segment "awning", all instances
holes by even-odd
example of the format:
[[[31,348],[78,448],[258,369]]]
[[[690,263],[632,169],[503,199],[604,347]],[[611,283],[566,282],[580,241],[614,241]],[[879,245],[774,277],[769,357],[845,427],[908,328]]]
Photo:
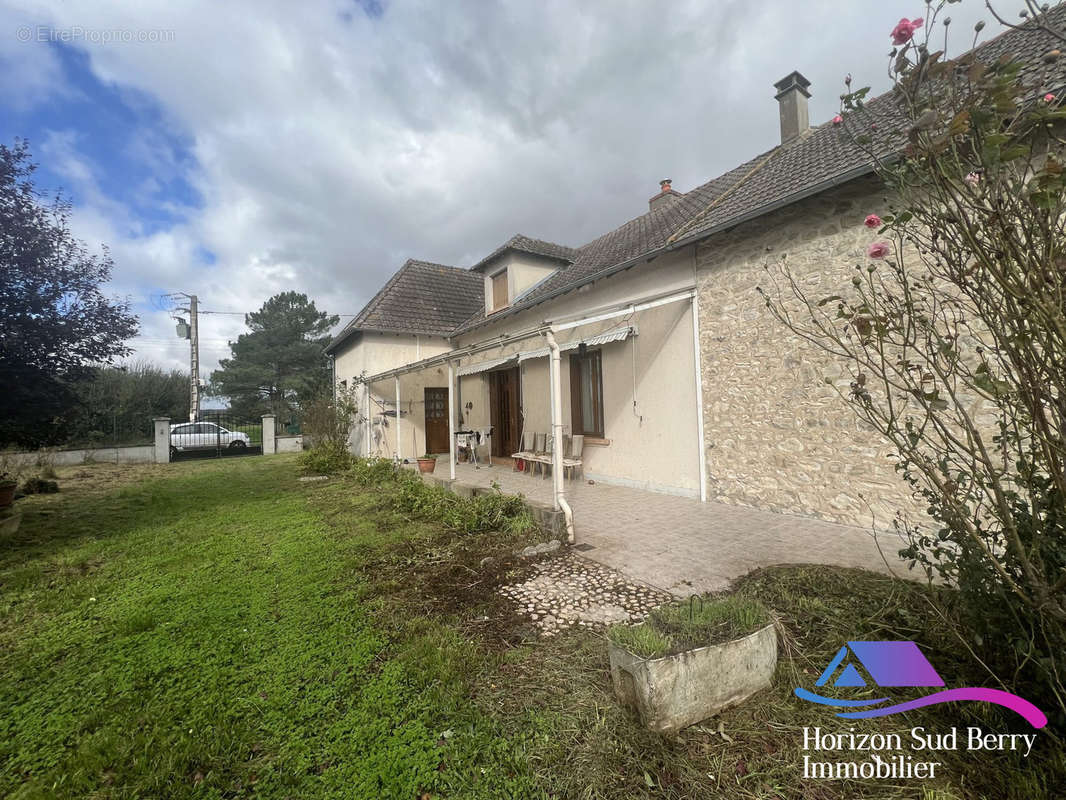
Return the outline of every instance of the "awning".
[[[637,331],[635,325],[628,325],[597,334],[558,344],[561,352],[577,349],[583,344],[587,346],[596,346],[627,339],[631,335],[635,335]],[[517,357],[520,362],[535,358],[548,357],[551,350],[547,347],[522,353]]]
[[[459,366],[456,372],[457,376],[462,376],[474,374],[490,370],[509,363],[517,363],[519,357],[515,354],[510,356],[488,360],[472,364],[466,364]]]

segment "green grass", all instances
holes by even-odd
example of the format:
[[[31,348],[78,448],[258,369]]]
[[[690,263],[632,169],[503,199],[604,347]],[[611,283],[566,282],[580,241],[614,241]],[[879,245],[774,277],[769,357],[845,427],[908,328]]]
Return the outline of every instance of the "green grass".
[[[674,645],[671,638],[654,627],[644,623],[636,625],[615,625],[608,632],[609,639],[633,653],[648,658],[658,658],[666,655]]]
[[[608,637],[614,642],[645,658],[656,658],[690,649],[716,644],[743,637],[766,625],[770,620],[767,610],[757,598],[738,594],[701,598],[692,598],[688,601],[669,604],[654,611],[645,622],[635,625],[615,625],[608,630]]]
[[[465,530],[428,521],[441,510],[434,497],[401,497],[346,477],[301,485],[295,457],[276,456],[137,467],[102,464],[60,471],[61,494],[23,499],[24,527],[0,552],[0,796],[16,798],[467,798],[794,798],[1051,798],[1066,781],[1066,756],[1043,735],[1030,758],[944,753],[937,783],[863,781],[813,782],[801,779],[803,725],[846,731],[849,724],[794,698],[792,687],[811,684],[843,640],[905,637],[917,641],[951,686],[981,683],[980,669],[930,612],[918,587],[855,570],[797,567],[762,570],[741,580],[730,600],[695,610],[700,625],[759,625],[752,609],[771,608],[782,633],[781,656],[773,688],[672,739],[649,732],[613,699],[603,635],[579,630],[545,641],[495,590],[528,574],[529,564],[510,557],[523,534]],[[1013,720],[989,705],[962,704],[863,723],[863,730],[904,732],[914,725],[1012,730]],[[685,607],[662,615],[668,627],[689,625]]]
[[[536,790],[513,765],[513,745],[463,703],[469,645],[452,630],[424,622],[412,625],[398,642],[373,623],[374,602],[363,602],[368,588],[357,572],[371,543],[427,535],[420,524],[407,522],[382,533],[374,519],[350,519],[344,536],[332,532],[309,506],[291,457],[234,459],[150,469],[137,485],[79,490],[64,479],[65,494],[23,502],[24,526],[0,557],[0,795],[12,797],[414,797],[420,791],[458,791],[468,782],[495,796],[536,796]]]

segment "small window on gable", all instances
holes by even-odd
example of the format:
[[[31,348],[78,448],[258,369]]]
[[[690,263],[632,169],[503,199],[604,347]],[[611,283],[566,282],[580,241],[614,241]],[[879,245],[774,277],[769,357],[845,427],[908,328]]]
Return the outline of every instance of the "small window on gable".
[[[507,270],[505,269],[500,272],[492,276],[492,310],[495,311],[506,307],[509,303]]]

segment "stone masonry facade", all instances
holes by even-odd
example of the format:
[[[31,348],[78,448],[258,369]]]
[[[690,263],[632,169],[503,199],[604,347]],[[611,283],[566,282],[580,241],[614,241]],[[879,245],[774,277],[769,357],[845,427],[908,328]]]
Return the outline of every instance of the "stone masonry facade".
[[[856,264],[866,263],[865,249],[875,234],[863,226],[865,215],[885,211],[885,199],[873,179],[865,179],[800,202],[713,237],[698,246],[696,256],[709,499],[888,530],[897,511],[903,511],[913,521],[924,514],[894,466],[891,445],[856,416],[825,378],[845,391],[852,380],[843,365],[796,336],[771,315],[756,287],[773,294],[767,269],[785,260],[809,297],[816,299],[835,293],[850,281]],[[794,309],[801,308],[785,285],[778,293]]]

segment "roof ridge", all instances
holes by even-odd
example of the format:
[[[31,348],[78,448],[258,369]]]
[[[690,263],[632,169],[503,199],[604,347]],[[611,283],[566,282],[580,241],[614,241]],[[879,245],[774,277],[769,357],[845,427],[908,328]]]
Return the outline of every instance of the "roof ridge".
[[[341,332],[338,336],[343,334],[349,330],[357,328],[359,321],[365,319],[369,314],[381,301],[390,288],[397,282],[402,274],[409,266],[412,262],[412,259],[408,259],[386,282],[376,294],[365,304],[363,308]]]
[[[684,223],[667,238],[667,243],[673,243],[684,233],[697,225],[701,221],[713,210],[744,185],[752,176],[758,172],[784,149],[779,145],[773,149],[747,172],[735,183],[713,199],[705,208],[690,218]]]
[[[418,259],[408,258],[401,268],[401,270],[410,265],[426,266],[453,270],[464,273],[469,272],[466,268]]]

